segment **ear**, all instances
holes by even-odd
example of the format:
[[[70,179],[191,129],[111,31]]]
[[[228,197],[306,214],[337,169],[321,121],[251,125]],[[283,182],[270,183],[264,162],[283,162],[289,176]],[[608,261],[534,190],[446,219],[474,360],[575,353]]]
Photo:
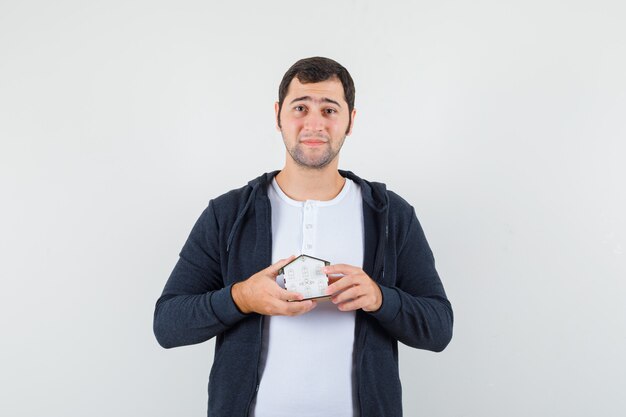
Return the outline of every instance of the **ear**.
[[[346,136],[349,136],[352,132],[353,127],[356,116],[356,108],[353,108],[352,112],[351,113],[351,120],[350,125],[346,133]]]
[[[279,131],[281,130],[280,125],[280,116],[279,111],[280,111],[278,102],[275,102],[274,106],[275,114],[275,126],[277,131]]]

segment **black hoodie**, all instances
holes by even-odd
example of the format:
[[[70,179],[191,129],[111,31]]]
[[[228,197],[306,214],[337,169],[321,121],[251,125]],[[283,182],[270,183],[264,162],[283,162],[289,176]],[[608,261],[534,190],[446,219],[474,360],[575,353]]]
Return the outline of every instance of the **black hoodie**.
[[[261,348],[263,316],[255,313],[245,314],[239,311],[231,296],[232,285],[253,275],[271,264],[271,206],[267,194],[267,188],[278,171],[261,175],[240,189],[233,190],[211,201],[194,226],[175,266],[156,305],[154,315],[154,332],[160,345],[169,348],[199,343],[216,336],[214,360],[209,379],[208,417],[247,417],[250,405],[258,388],[258,367]],[[384,184],[365,181],[349,171],[339,171],[341,175],[351,179],[360,186],[363,198],[364,241],[364,270],[380,287],[383,297],[382,306],[375,312],[356,311],[354,359],[359,415],[363,417],[402,416],[402,403],[398,364],[398,341],[412,347],[439,352],[445,348],[452,338],[453,312],[434,264],[434,258],[412,207],[398,195],[386,189]]]

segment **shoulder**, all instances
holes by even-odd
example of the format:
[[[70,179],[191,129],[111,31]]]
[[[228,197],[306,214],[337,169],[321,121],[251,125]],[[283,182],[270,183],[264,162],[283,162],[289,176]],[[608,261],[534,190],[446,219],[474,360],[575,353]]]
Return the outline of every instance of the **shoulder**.
[[[390,215],[401,216],[413,215],[413,206],[402,197],[398,194],[391,190],[387,190],[389,209]]]
[[[388,209],[396,213],[411,213],[414,209],[408,202],[399,195],[391,190],[387,189],[386,184],[382,182],[372,181],[362,178],[350,171],[344,171],[340,170],[341,175],[351,180],[359,186],[364,200],[375,209],[380,210]]]
[[[242,211],[250,207],[256,198],[254,197],[261,197],[267,196],[267,187],[271,182],[273,178],[279,171],[272,171],[261,175],[251,180],[245,185],[239,188],[231,190],[211,200],[210,203],[217,216],[223,215],[226,216],[230,215],[235,216]]]
[[[209,205],[217,215],[223,215],[228,213],[239,212],[245,205],[251,196],[253,189],[254,188],[247,184],[245,186],[231,190],[210,200]]]
[[[416,218],[413,206],[405,199],[395,192],[387,188],[385,183],[367,180],[359,177],[349,171],[344,171],[344,175],[354,181],[360,186],[364,201],[377,211],[386,213],[389,225],[395,232],[402,233],[402,231],[407,230],[411,223]]]

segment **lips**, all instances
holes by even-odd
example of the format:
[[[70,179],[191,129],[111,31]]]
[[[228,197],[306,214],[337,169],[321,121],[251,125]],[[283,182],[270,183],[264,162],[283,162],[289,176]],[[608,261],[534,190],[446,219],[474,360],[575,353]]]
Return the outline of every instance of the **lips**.
[[[318,146],[326,143],[328,141],[326,141],[322,139],[314,138],[311,138],[307,139],[301,140],[301,143],[311,146]]]

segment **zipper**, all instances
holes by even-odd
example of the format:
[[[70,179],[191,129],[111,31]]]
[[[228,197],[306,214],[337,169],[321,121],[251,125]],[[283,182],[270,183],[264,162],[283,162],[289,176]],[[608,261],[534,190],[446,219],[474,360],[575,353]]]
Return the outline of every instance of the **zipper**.
[[[380,268],[381,279],[384,277],[386,256],[386,248],[388,240],[388,207],[384,213],[384,237],[380,236],[381,244],[381,248],[375,256],[375,263],[372,271],[374,276],[377,276],[377,272]],[[362,353],[364,349],[365,341],[365,333],[359,338],[363,340],[358,345],[358,356],[355,362],[355,375],[356,381],[355,385],[357,390],[357,399],[359,406],[359,417],[363,417],[363,413],[364,407],[361,401],[360,388],[360,365],[362,362]],[[357,324],[365,319],[358,316],[361,315],[357,314]],[[365,328],[361,331],[365,332]],[[382,263],[380,262],[382,257]]]
[[[259,324],[259,347],[257,356],[255,376],[254,384],[255,386],[254,390],[248,402],[245,417],[249,416],[251,405],[258,392],[260,387],[259,372],[259,368],[263,346],[263,327],[265,318],[264,315],[260,315]],[[271,254],[272,250],[272,238],[271,215],[271,205],[268,198],[265,199],[267,214],[266,223],[268,226],[268,234],[269,238],[267,243],[269,248],[269,259],[264,260],[268,265],[272,264]]]

